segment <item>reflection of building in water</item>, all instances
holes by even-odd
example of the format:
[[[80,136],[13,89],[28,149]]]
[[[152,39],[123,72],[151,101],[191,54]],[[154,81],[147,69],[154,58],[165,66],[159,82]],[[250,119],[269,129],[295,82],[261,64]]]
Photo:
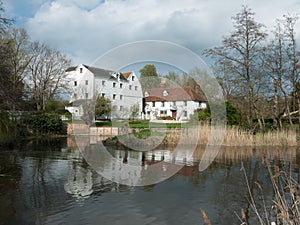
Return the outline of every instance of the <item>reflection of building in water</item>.
[[[127,150],[109,150],[110,154],[114,157],[123,161],[123,163],[128,163],[134,165],[145,165],[145,163],[149,165],[154,162],[158,162],[162,161],[170,163],[173,163],[181,165],[183,164],[186,165],[193,165],[197,162],[191,154],[184,150],[175,152],[170,150],[155,150],[143,152],[139,151]]]
[[[92,186],[93,186],[92,175],[91,169],[82,165],[84,163],[76,161],[73,161],[73,162],[69,164],[69,171],[68,180],[66,184],[65,182],[64,188],[67,193],[71,194],[76,197],[80,198],[81,197],[88,197],[91,193],[92,195],[93,191]]]

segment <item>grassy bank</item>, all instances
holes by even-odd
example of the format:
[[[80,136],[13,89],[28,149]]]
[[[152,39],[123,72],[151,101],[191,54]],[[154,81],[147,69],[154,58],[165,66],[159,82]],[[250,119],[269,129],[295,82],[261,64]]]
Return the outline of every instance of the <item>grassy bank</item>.
[[[163,128],[158,125],[156,127],[146,128],[148,129],[138,128],[135,130],[138,132],[133,132],[134,136],[140,139],[145,139],[150,137],[148,136],[160,136],[164,135],[165,137],[162,142],[162,146],[176,146],[179,141],[183,144],[189,144],[197,142],[197,145],[205,145],[209,144],[212,145],[253,147],[256,146],[297,146],[297,134],[296,130],[292,130],[271,131],[263,133],[258,133],[254,134],[250,132],[242,130],[238,128],[234,127],[220,128],[216,127],[212,127],[207,124],[203,124],[196,127],[197,128],[187,125],[181,128],[175,127]],[[147,129],[147,135],[144,134]],[[111,141],[110,144],[114,144]],[[113,140],[117,140],[116,138]]]

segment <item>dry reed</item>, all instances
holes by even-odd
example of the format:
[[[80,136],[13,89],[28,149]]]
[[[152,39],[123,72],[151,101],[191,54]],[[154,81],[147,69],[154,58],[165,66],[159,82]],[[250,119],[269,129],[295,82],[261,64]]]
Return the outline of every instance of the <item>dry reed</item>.
[[[297,146],[297,134],[295,130],[291,130],[271,131],[263,133],[259,133],[253,134],[252,132],[239,129],[235,127],[212,127],[208,124],[202,124],[198,126],[196,132],[198,133],[198,137],[192,137],[195,132],[194,128],[184,128],[178,136],[180,129],[174,130],[170,129],[170,130],[167,134],[165,143],[170,143],[168,144],[176,143],[182,136],[187,135],[188,137],[186,140],[188,144],[193,139],[197,139],[198,145],[204,145],[208,144],[213,145],[234,146],[282,146]]]
[[[218,135],[225,129],[222,144],[224,146],[297,146],[297,134],[295,130],[269,131],[271,132],[259,133],[254,134],[251,132],[242,130],[234,127],[222,128],[214,127],[212,133],[212,128],[209,124],[204,124],[199,126],[198,131],[199,136],[198,141],[199,144],[207,144],[210,137],[215,135],[214,132]]]
[[[280,170],[278,166],[271,166],[269,160],[265,157],[264,161],[268,170],[273,189],[274,196],[272,202],[271,211],[267,210],[266,202],[265,202],[261,185],[257,181],[256,184],[261,193],[261,197],[263,208],[263,210],[260,210],[256,207],[257,203],[254,199],[251,190],[243,163],[242,166],[242,170],[244,173],[248,190],[249,196],[249,202],[257,217],[259,221],[259,224],[266,225],[264,224],[272,225],[276,224],[289,225],[300,225],[300,205],[299,184],[291,176],[286,170],[282,169]]]

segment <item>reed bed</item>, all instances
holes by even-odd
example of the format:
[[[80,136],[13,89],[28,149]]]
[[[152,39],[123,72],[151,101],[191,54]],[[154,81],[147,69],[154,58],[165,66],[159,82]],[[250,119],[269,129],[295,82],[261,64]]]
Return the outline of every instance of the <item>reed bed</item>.
[[[259,133],[253,134],[252,132],[239,129],[235,127],[222,128],[214,127],[213,128],[207,124],[203,124],[198,127],[198,132],[199,136],[198,139],[198,143],[201,145],[209,143],[209,139],[212,144],[215,142],[211,140],[213,140],[214,136],[218,136],[219,139],[222,134],[223,141],[222,141],[221,145],[226,146],[297,146],[297,131],[290,129],[292,130],[271,131],[263,133]],[[216,144],[219,144],[219,140],[217,138]],[[222,131],[225,131],[223,136]]]

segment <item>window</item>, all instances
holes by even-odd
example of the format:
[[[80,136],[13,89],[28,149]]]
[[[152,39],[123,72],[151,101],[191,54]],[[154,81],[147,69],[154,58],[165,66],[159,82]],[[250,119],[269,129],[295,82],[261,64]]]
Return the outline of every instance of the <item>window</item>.
[[[163,107],[165,107],[165,102],[162,102],[161,105]]]
[[[135,79],[135,76],[132,76],[132,81],[136,80]]]
[[[85,80],[85,85],[88,85],[88,80]]]
[[[102,86],[105,86],[105,81],[103,79],[102,84]]]
[[[152,105],[152,107],[155,107],[155,102],[153,100]]]
[[[137,91],[138,87],[136,85],[135,87],[135,91]]]
[[[173,101],[173,106],[176,106],[176,101]]]
[[[87,100],[88,96],[88,93],[85,93],[85,97]]]
[[[120,95],[120,100],[124,99],[123,98],[123,95]]]
[[[184,101],[184,106],[187,106],[187,101]]]
[[[84,72],[83,71],[83,68],[80,68],[80,73]]]
[[[104,97],[105,97],[105,93],[102,93],[101,96]]]
[[[116,83],[114,81],[113,85],[114,89],[116,87]]]
[[[129,90],[133,89],[132,88],[132,85],[129,85]]]
[[[74,81],[74,86],[77,86],[77,81]]]
[[[183,114],[184,117],[187,117],[187,111],[184,111]]]
[[[113,94],[113,100],[117,99],[116,98],[116,94]]]
[[[167,111],[165,110],[160,110],[160,116],[166,116],[167,115]]]
[[[124,88],[123,87],[123,84],[121,82],[120,84],[120,89]]]

